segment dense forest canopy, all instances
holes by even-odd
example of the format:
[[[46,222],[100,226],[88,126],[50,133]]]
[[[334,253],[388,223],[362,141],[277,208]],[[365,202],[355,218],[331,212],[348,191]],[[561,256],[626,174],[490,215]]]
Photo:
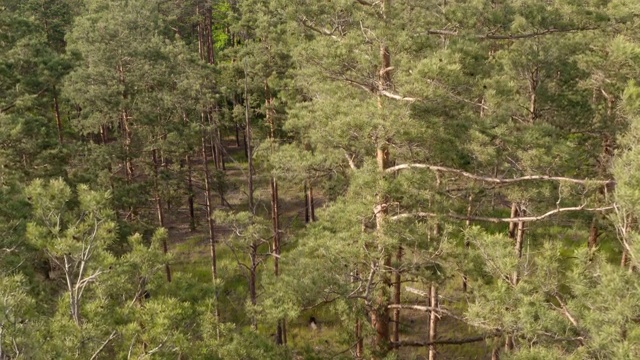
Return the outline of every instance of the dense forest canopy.
[[[0,0],[0,359],[622,359],[640,359],[640,4],[637,0],[285,0]]]

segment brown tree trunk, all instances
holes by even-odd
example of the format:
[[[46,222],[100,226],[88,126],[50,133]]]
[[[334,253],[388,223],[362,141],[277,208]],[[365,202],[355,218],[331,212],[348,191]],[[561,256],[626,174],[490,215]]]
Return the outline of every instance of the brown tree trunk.
[[[193,187],[192,170],[191,159],[190,155],[186,155],[185,160],[187,168],[187,182],[188,202],[190,222],[190,231],[193,232],[196,230],[196,221],[194,203],[194,194]]]

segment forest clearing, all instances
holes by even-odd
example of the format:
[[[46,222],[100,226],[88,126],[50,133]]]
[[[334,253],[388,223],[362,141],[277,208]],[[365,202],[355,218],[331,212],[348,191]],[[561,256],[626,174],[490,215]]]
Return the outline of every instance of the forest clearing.
[[[636,0],[321,0],[0,0],[0,360],[29,359],[516,359],[640,359],[640,151],[640,2]]]

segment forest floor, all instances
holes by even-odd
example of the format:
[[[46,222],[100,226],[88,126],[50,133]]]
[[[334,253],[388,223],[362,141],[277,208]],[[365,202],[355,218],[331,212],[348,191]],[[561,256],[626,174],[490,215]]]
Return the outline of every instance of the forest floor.
[[[198,180],[202,171],[202,159],[194,159],[193,167],[196,216],[198,220],[194,232],[189,228],[189,213],[187,204],[167,211],[166,226],[169,232],[169,251],[172,256],[172,272],[187,274],[203,282],[211,282],[211,261],[206,220],[205,197],[202,181]],[[231,229],[216,225],[214,234],[217,244],[217,261],[218,273],[223,275],[225,280],[219,300],[225,311],[222,315],[224,321],[231,321],[240,326],[250,326],[250,320],[245,315],[244,307],[248,297],[248,276],[238,262],[248,263],[248,255],[234,253],[232,249],[225,245],[231,234]],[[288,322],[288,345],[295,349],[315,349],[337,354],[335,358],[352,357],[350,350],[343,351],[337,348],[339,320],[322,309],[304,312],[299,318]],[[214,192],[212,203],[215,209],[248,210],[247,179],[248,168],[243,147],[238,147],[234,139],[225,139],[224,144],[226,154],[224,175],[226,187],[224,201]],[[304,226],[305,203],[303,185],[298,188],[280,187],[280,219],[284,245],[292,229]],[[429,316],[428,312],[403,311],[401,315],[400,330],[401,340],[416,341],[425,341],[429,332]],[[438,359],[490,359],[491,348],[484,342],[462,345],[438,345]],[[439,321],[438,339],[462,338],[477,335],[466,325],[450,317],[444,317]],[[268,177],[258,174],[255,178],[255,192],[256,212],[267,217],[270,210],[270,190]],[[428,347],[408,347],[397,350],[397,358],[402,359],[428,359]],[[454,304],[449,299],[460,298],[463,294],[459,288],[449,287],[440,290],[441,305]],[[404,303],[425,304],[429,299],[405,292],[403,299]],[[322,325],[319,331],[309,328],[309,319],[313,315]],[[404,285],[423,290],[428,290],[429,284],[408,283]],[[267,259],[257,271],[269,271],[274,264]],[[314,202],[318,209],[323,203],[322,194],[316,191]],[[258,328],[266,335],[270,335],[274,329]],[[215,169],[212,162],[209,169]]]

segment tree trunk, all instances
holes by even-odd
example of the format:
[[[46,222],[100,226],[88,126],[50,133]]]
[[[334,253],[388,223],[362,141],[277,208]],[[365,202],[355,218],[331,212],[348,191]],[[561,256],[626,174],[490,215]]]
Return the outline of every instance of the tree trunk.
[[[190,155],[186,155],[185,160],[187,168],[187,182],[188,202],[190,221],[190,231],[193,232],[196,230],[196,221],[194,203],[194,194],[193,187],[192,170],[191,159]]]
[[[214,228],[214,224],[212,216],[212,211],[210,175],[208,164],[209,163],[207,147],[205,112],[201,113],[202,126],[203,126],[201,138],[201,152],[203,160],[204,183],[205,187],[205,204],[209,238],[211,262],[212,283],[216,286],[217,282],[217,264],[216,245]],[[219,322],[220,316],[218,304],[218,300],[217,289],[215,291],[215,315],[217,322]]]
[[[469,197],[468,205],[467,210],[467,218],[468,218],[465,222],[465,229],[469,229],[471,222],[469,218],[472,214],[472,209],[473,195],[472,193]],[[466,275],[467,274],[463,274],[462,279],[462,290],[463,292],[467,292],[468,288],[468,279]],[[465,248],[468,253],[470,245],[469,240],[465,240]]]
[[[309,180],[304,180],[305,208],[305,223],[314,222],[316,221],[315,214],[315,207],[313,191],[312,185]]]
[[[356,319],[355,328],[356,345],[355,352],[355,358],[357,359],[361,359],[363,355],[363,350],[364,350],[363,346],[362,329],[362,325],[361,320],[358,318]]]
[[[258,254],[257,256],[258,244],[254,243],[250,245],[250,260],[251,262],[249,274],[249,284],[250,300],[252,305],[255,306],[257,303],[256,280],[256,274],[258,263]],[[257,318],[253,314],[251,320],[253,329],[257,331]]]
[[[53,91],[54,113],[55,118],[56,122],[58,137],[58,141],[59,145],[63,145],[63,138],[62,123],[60,113],[57,93],[56,88],[57,87],[53,86],[52,91]]]
[[[159,186],[159,166],[157,154],[157,150],[153,148],[152,153],[152,159],[154,166],[154,183],[155,197],[156,207],[158,219],[158,223],[159,227],[163,228],[165,227],[164,214],[162,206],[162,203]],[[166,278],[169,283],[172,279],[170,266],[167,262],[165,265]],[[168,247],[167,240],[165,237],[163,240],[163,253],[166,255],[168,252]]]
[[[372,324],[376,332],[375,347],[382,357],[390,350],[389,324],[389,288],[391,285],[391,279],[389,274],[389,270],[391,266],[391,253],[380,244],[377,244],[381,255],[378,266],[380,278],[379,288],[375,297],[371,317]],[[386,44],[380,43],[380,65],[378,87],[378,109],[381,117],[385,117],[381,92],[391,85],[391,60],[389,48]],[[378,138],[376,146],[376,158],[378,165],[378,169],[382,177],[391,162],[387,139],[382,138]],[[387,213],[388,201],[386,194],[379,194],[378,199],[378,205],[375,206],[376,230],[376,234],[381,238],[384,232],[383,225]],[[386,17],[391,5],[391,0],[383,0],[382,5],[382,9],[383,21],[386,22]]]
[[[438,315],[435,309],[438,308],[438,299],[437,288],[435,284],[432,284],[430,290],[430,307],[433,309],[430,311],[429,334],[429,342],[435,342],[437,335],[437,331]],[[436,360],[437,353],[435,344],[431,344],[433,345],[429,345],[429,360]]]
[[[597,240],[599,236],[599,231],[597,225],[597,218],[598,217],[594,216],[590,227],[588,243],[588,248],[591,249],[595,248],[597,245]]]
[[[400,266],[402,259],[403,254],[403,250],[402,246],[399,246],[396,256],[397,266],[395,270],[393,300],[393,304],[399,305],[401,302],[401,271]],[[400,308],[393,309],[393,331],[392,342],[399,342],[400,320]]]
[[[522,257],[522,253],[524,237],[525,227],[525,222],[521,221],[517,223],[517,230],[514,248],[515,250],[516,256],[519,261]],[[512,278],[512,283],[514,286],[518,284],[519,280],[519,273],[518,269],[515,269]],[[522,216],[526,213],[522,210],[518,211],[518,216]]]
[[[247,70],[246,59],[244,65],[245,81],[244,85],[245,95],[245,125],[246,129],[245,138],[245,149],[248,162],[248,189],[249,211],[253,214],[255,211],[254,207],[253,190],[253,163],[252,159],[251,138],[251,129],[249,111],[249,100],[247,78]]]
[[[279,275],[280,241],[279,216],[278,185],[276,180],[273,176],[270,181],[271,185],[271,214],[272,220],[273,242],[274,264],[274,273],[277,278]],[[283,329],[284,327],[284,319],[280,319],[278,322],[276,332],[276,344],[285,344]]]

